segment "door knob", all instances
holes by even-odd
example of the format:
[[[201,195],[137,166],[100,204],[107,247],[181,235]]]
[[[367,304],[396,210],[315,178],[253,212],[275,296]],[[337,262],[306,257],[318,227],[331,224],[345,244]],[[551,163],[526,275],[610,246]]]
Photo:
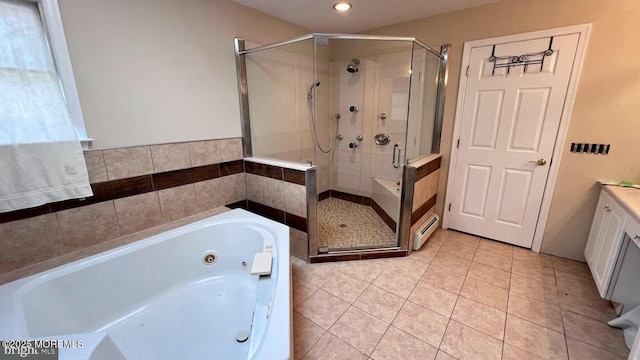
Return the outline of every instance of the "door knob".
[[[611,207],[607,206],[605,206],[604,209],[605,211],[610,212],[612,210]]]
[[[380,113],[378,117],[382,120],[385,120],[387,118],[387,114],[383,112],[381,113]]]
[[[544,159],[540,159],[536,161],[529,161],[529,163],[534,164],[540,166],[546,165],[547,163],[548,162]]]

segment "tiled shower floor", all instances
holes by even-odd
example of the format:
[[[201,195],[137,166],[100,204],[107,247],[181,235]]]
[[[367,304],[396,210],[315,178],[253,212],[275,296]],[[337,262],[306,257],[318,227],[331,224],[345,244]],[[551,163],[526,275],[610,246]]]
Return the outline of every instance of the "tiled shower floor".
[[[439,360],[458,359],[564,359],[589,360],[625,359],[628,353],[621,330],[609,327],[605,322],[616,317],[610,303],[600,299],[586,264],[533,252],[512,246],[459,233],[439,229],[420,251],[412,253],[410,257],[315,264],[307,264],[293,257],[294,344],[295,358],[305,360],[356,359],[435,359]]]
[[[339,249],[371,247],[387,247],[396,245],[395,234],[375,212],[371,207],[331,197],[318,202],[318,209],[319,246],[326,246],[332,249]]]

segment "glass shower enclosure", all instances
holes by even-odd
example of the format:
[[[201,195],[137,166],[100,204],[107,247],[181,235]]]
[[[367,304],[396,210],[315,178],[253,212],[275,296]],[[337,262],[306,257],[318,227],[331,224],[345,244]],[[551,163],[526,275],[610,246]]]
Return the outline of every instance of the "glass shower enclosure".
[[[400,248],[398,239],[401,208],[403,170],[406,164],[428,155],[439,152],[445,78],[446,48],[436,51],[414,38],[314,33],[275,44],[259,45],[236,39],[243,122],[243,141],[245,156],[305,165],[316,168],[316,181],[315,202],[317,211],[309,213],[309,221],[317,225],[316,239],[310,239],[310,255]]]

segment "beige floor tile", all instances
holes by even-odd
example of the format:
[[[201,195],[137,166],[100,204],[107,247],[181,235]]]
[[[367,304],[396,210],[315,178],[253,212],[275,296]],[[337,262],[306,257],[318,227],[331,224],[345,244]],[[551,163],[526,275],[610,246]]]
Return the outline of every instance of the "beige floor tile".
[[[504,256],[481,250],[477,250],[475,255],[473,261],[507,271],[511,271],[512,258],[510,257]]]
[[[354,305],[362,310],[383,320],[388,323],[391,323],[401,308],[406,299],[402,298],[385,290],[379,288],[371,284],[358,298],[353,304]]]
[[[498,241],[483,239],[479,241],[478,250],[486,251],[503,256],[509,257],[513,257],[514,246],[509,244],[503,243]]]
[[[509,297],[508,313],[519,317],[537,324],[560,333],[564,333],[562,318],[560,307],[557,303],[548,303],[521,295],[516,293],[511,293]]]
[[[568,336],[566,339],[568,347],[569,357],[570,360],[625,360],[626,357],[621,356],[611,353],[588,344],[572,338]]]
[[[513,259],[516,260],[527,262],[543,266],[552,268],[553,266],[552,260],[550,255],[545,254],[541,253],[537,253],[528,249],[520,248],[515,246],[513,254]]]
[[[556,271],[567,273],[578,276],[587,278],[588,279],[592,279],[592,275],[587,264],[585,263],[563,258],[557,257],[552,257],[553,266]]]
[[[467,277],[460,293],[461,295],[465,297],[495,308],[506,313],[508,296],[508,290],[480,281]]]
[[[449,253],[440,251],[433,260],[431,264],[462,275],[466,275],[471,264],[471,260],[466,259],[453,255]]]
[[[409,257],[414,260],[422,262],[427,264],[431,263],[437,254],[442,244],[438,244],[437,246],[429,246],[429,243],[426,243],[421,249],[417,251],[412,251]]]
[[[616,317],[615,310],[609,301],[601,298],[597,299],[593,299],[585,297],[574,297],[564,292],[559,295],[561,308],[567,310],[602,321],[607,322]]]
[[[437,352],[437,348],[429,345],[394,327],[391,325],[375,349],[371,357],[373,360],[394,360],[398,359],[407,360],[422,360],[427,359],[431,360],[435,358]]]
[[[553,269],[539,265],[531,263],[518,260],[514,260],[512,266],[512,273],[516,274],[536,280],[545,282],[546,283],[554,285],[556,284],[555,275]]]
[[[325,329],[329,329],[340,316],[346,311],[350,304],[332,295],[321,289],[319,289],[307,299],[300,304],[294,309],[306,318],[311,320]]]
[[[316,324],[296,312],[293,312],[294,352],[294,359],[301,359],[323,335],[327,331]]]
[[[564,336],[559,333],[509,314],[507,318],[505,336],[505,343],[516,347],[527,352],[546,359],[567,359],[567,350]]]
[[[587,296],[600,297],[595,283],[592,278],[587,278],[564,272],[555,269],[555,275],[558,289],[567,290],[571,290],[574,292],[578,292],[582,295]]]
[[[452,231],[447,238],[447,242],[453,242],[457,243],[462,246],[470,246],[476,248],[482,238],[473,235],[462,233],[463,232]]]
[[[339,271],[331,278],[324,283],[321,288],[333,295],[338,297],[352,304],[357,298],[369,285],[368,283]]]
[[[448,322],[448,318],[444,316],[429,310],[419,305],[410,302],[406,302],[394,320],[392,325],[431,345],[438,347],[445,332]]]
[[[557,303],[559,301],[558,296],[558,291],[555,285],[548,284],[540,281],[535,280],[512,273],[511,278],[510,291],[524,295],[533,298],[547,302]]]
[[[299,304],[313,294],[318,288],[311,284],[294,276],[292,277],[293,283],[293,305],[295,306]]]
[[[437,355],[435,360],[456,360],[456,358],[442,351],[438,351]]]
[[[575,339],[579,339],[584,342],[599,348],[618,355],[626,357],[630,351],[625,344],[622,330],[610,327],[607,323],[592,319],[563,309],[562,313],[565,331],[566,335]]]
[[[424,282],[419,282],[409,297],[408,300],[435,312],[447,317],[450,317],[456,302],[458,296],[457,295]]]
[[[509,289],[511,273],[507,271],[496,268],[476,262],[472,262],[471,266],[467,275],[468,277],[485,282],[490,283],[497,286],[505,289]]]
[[[502,351],[502,342],[498,340],[452,320],[448,326],[440,348],[440,350],[445,352],[461,360],[500,360]]]
[[[372,284],[376,286],[388,291],[405,299],[410,295],[419,280],[418,278],[414,278],[403,273],[399,273],[396,271],[389,269],[384,269]]]
[[[478,302],[460,296],[457,301],[456,305],[452,314],[451,319],[459,322],[476,330],[500,340],[504,339],[504,332],[506,313]]]
[[[367,356],[332,334],[327,331],[323,336],[304,357],[303,360],[367,360],[369,356]]]
[[[541,358],[526,352],[510,345],[504,342],[503,347],[503,351],[502,360],[536,360]]]
[[[344,265],[344,263],[338,262],[333,263],[311,264],[307,264],[303,262],[300,264],[296,263],[293,267],[293,274],[303,280],[315,286],[320,286],[335,275]]]
[[[439,252],[444,252],[448,253],[470,260],[474,257],[476,249],[476,245],[471,246],[467,245],[461,245],[459,241],[453,241],[449,240],[445,241],[441,247]]]
[[[341,269],[344,273],[369,283],[373,282],[382,271],[385,267],[381,265],[369,260],[361,260],[359,261],[347,261]]]
[[[390,258],[386,264],[387,268],[395,270],[404,273],[413,277],[421,277],[424,272],[428,266],[426,263],[411,259],[408,257],[398,257],[396,258]]]
[[[443,289],[448,291],[454,293],[458,294],[464,282],[465,276],[456,273],[436,266],[431,265],[426,271],[420,280]]]
[[[329,330],[331,333],[366,355],[370,355],[386,331],[389,325],[383,321],[355,307],[351,306]]]

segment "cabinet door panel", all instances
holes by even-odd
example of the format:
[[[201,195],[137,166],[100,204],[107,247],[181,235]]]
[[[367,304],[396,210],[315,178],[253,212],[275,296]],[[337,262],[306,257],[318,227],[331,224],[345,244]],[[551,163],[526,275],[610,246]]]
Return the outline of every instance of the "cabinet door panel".
[[[585,250],[584,255],[591,269],[593,269],[595,265],[597,248],[601,245],[602,233],[604,229],[609,213],[607,212],[605,207],[610,207],[612,199],[608,194],[603,191],[601,191],[595,213]]]
[[[610,206],[610,211],[604,210],[609,213],[608,218],[604,227],[599,241],[602,244],[596,248],[595,258],[596,260],[592,270],[593,275],[600,294],[604,298],[606,295],[611,278],[614,265],[619,251],[622,238],[623,229],[627,215],[625,211],[613,201]]]

